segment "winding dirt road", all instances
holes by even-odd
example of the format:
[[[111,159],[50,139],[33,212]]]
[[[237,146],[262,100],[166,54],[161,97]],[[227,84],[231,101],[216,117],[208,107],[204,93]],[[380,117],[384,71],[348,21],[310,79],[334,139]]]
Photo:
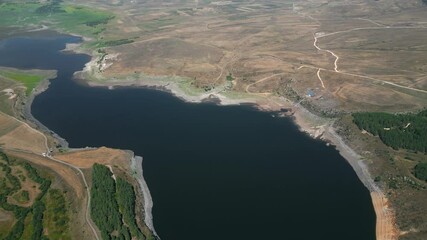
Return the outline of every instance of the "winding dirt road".
[[[340,58],[337,54],[332,51],[327,49],[323,49],[317,45],[320,38],[343,33],[347,33],[355,31],[368,30],[372,30],[395,29],[427,29],[427,27],[421,26],[404,26],[396,27],[383,25],[369,19],[358,18],[362,20],[368,21],[378,26],[379,27],[372,27],[356,28],[345,30],[329,33],[321,34],[323,33],[316,33],[313,35],[314,39],[313,45],[317,50],[327,52],[332,55],[335,59],[334,64],[334,72],[337,73],[355,77],[358,77],[371,80],[382,82],[382,83],[405,89],[419,92],[423,93],[427,93],[427,91],[422,89],[414,88],[413,87],[400,85],[392,82],[379,79],[364,75],[344,72],[338,70],[338,62]],[[323,81],[320,75],[320,70],[326,70],[318,67],[317,76],[319,80],[322,84],[323,89],[324,87]],[[301,66],[297,69],[301,69],[303,67],[311,67],[309,66]],[[311,68],[315,68],[317,67],[313,67]]]

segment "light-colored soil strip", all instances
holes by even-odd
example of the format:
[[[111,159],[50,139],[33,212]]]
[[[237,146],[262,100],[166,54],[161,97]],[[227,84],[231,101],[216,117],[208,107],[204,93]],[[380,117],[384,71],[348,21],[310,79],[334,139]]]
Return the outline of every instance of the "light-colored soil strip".
[[[148,228],[152,231],[155,236],[159,237],[156,232],[154,228],[152,212],[153,203],[151,195],[147,184],[143,176],[143,171],[142,164],[143,158],[139,156],[136,156],[131,159],[131,170],[137,174],[136,180],[137,178],[138,184],[139,184],[143,194],[144,204],[143,208],[144,208],[145,217],[144,221]]]
[[[387,199],[381,194],[377,192],[371,192],[371,196],[376,215],[376,240],[392,240],[397,239],[397,234],[390,209],[388,209]]]

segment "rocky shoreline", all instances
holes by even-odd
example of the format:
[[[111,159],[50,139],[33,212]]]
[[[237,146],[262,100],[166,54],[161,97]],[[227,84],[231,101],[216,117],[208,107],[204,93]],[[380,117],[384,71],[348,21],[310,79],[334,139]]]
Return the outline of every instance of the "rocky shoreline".
[[[130,165],[132,170],[136,175],[135,177],[140,187],[143,194],[143,204],[142,209],[143,207],[145,216],[144,221],[147,226],[153,233],[156,237],[160,239],[156,232],[154,228],[152,212],[153,203],[151,195],[147,184],[145,181],[143,174],[143,170],[142,166],[143,158],[139,156],[135,156],[131,158],[131,163]]]

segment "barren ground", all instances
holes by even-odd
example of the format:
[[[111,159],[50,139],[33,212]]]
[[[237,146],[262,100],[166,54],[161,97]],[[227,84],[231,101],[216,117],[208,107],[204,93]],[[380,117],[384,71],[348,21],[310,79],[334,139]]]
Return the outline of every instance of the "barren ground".
[[[327,1],[321,2],[313,1],[209,2],[172,2],[164,4],[153,1],[127,3],[104,1],[76,1],[83,4],[106,9],[117,14],[117,18],[112,21],[104,34],[105,38],[116,39],[123,38],[134,39],[133,43],[106,48],[107,56],[101,61],[95,58],[86,70],[86,77],[108,85],[110,81],[133,81],[150,76],[180,76],[193,86],[205,89],[220,88],[226,83],[229,73],[233,78],[233,86],[228,91],[287,95],[281,89],[288,85],[300,96],[325,111],[348,110],[371,110],[406,111],[427,106],[426,46],[423,41],[427,35],[427,18],[420,2],[414,0],[403,4],[398,1]],[[313,90],[317,98],[306,98],[308,89]]]
[[[119,166],[125,171],[130,171],[129,164],[130,159],[133,155],[123,150],[119,150],[103,147],[95,149],[84,149],[61,154],[56,154],[55,158],[74,165],[80,168],[91,168],[94,163],[113,166]]]

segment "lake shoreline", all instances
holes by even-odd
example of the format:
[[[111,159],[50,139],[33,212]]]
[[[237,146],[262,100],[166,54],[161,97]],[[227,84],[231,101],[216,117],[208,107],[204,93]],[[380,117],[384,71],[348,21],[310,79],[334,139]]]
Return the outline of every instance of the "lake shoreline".
[[[131,87],[154,88],[171,93],[173,95],[187,102],[196,103],[200,103],[206,101],[213,101],[220,105],[228,105],[251,104],[255,106],[261,111],[277,111],[284,108],[292,109],[293,117],[294,122],[302,132],[309,134],[312,138],[320,138],[333,144],[344,158],[347,160],[362,182],[369,191],[377,193],[381,196],[384,196],[369,174],[367,167],[361,162],[360,157],[349,147],[344,143],[340,136],[337,135],[332,125],[333,121],[316,116],[300,105],[295,106],[290,102],[282,98],[272,97],[272,99],[267,99],[256,96],[245,98],[230,98],[223,94],[219,93],[207,93],[199,95],[190,95],[183,91],[176,82],[158,83],[140,80],[136,81],[132,80],[126,81],[111,81],[103,83],[85,79],[81,74],[87,72],[86,66],[83,71],[75,73],[76,78],[81,80],[91,87],[106,87],[112,90],[117,87]],[[30,98],[25,111],[27,117],[32,116],[29,119],[60,142],[67,146],[67,142],[35,119],[31,114],[31,105],[32,101],[36,95],[41,93],[41,91]],[[93,56],[93,53],[91,54],[86,51],[79,50],[78,46],[73,45],[72,47],[68,47],[62,51],[67,51],[83,53]],[[376,215],[377,213],[377,228],[378,226],[378,219],[384,219],[384,216],[379,216],[378,213],[384,212],[374,204]],[[49,84],[41,86],[40,90],[46,90]],[[87,65],[94,64],[96,59],[93,58]],[[376,238],[379,239],[387,239],[385,238]],[[316,124],[320,121],[320,125]]]
[[[221,93],[210,92],[189,94],[182,90],[177,83],[172,81],[158,82],[150,80],[138,79],[116,80],[107,80],[103,82],[90,80],[86,80],[85,76],[92,76],[92,79],[96,79],[100,76],[90,75],[96,65],[96,59],[92,59],[86,66],[83,71],[75,73],[75,77],[86,84],[90,87],[105,87],[111,90],[120,87],[152,88],[167,92],[186,102],[193,103],[201,103],[206,101],[210,101],[220,105],[233,105],[250,104],[255,106],[258,110],[268,112],[276,112],[285,109],[290,109],[292,114],[283,114],[284,117],[291,115],[294,122],[300,131],[305,133],[316,139],[321,139],[327,144],[333,145],[344,159],[349,163],[357,175],[359,179],[369,191],[376,216],[376,232],[377,240],[390,240],[397,239],[398,228],[395,224],[393,211],[388,205],[387,199],[382,191],[374,181],[373,177],[370,175],[368,166],[363,162],[362,157],[346,144],[342,138],[336,132],[333,119],[329,119],[317,116],[299,104],[294,104],[285,98],[272,96],[268,98],[256,96],[244,96],[247,98],[238,98],[232,99]]]

